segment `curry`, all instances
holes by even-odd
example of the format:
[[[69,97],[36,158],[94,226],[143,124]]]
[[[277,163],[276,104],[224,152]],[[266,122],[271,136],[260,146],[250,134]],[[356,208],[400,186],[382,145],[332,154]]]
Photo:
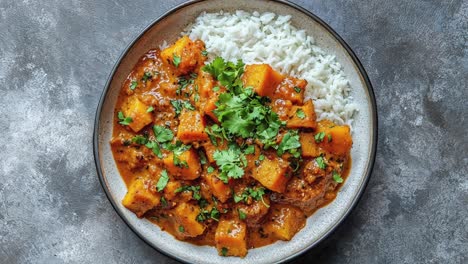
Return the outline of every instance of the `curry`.
[[[164,50],[151,50],[141,58],[123,84],[115,109],[114,129],[111,144],[115,161],[129,190],[121,203],[140,218],[145,217],[180,240],[200,245],[214,245],[222,256],[245,256],[249,248],[261,247],[279,240],[289,241],[305,224],[308,216],[334,199],[347,174],[351,162],[350,155],[352,140],[349,126],[336,124],[327,120],[317,121],[313,101],[304,97],[307,81],[282,74],[266,64],[244,65],[242,61],[228,62],[218,57],[208,64],[204,43],[199,40],[192,41],[186,35]]]

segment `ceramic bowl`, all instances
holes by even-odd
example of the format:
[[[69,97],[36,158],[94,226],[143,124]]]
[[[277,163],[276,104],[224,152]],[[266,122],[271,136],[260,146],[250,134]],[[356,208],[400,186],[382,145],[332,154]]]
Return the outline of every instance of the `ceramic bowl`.
[[[135,233],[150,245],[161,252],[183,262],[196,263],[271,263],[289,260],[320,243],[342,222],[356,204],[364,190],[370,176],[375,157],[377,134],[377,119],[376,106],[372,88],[364,69],[354,53],[339,35],[319,18],[308,11],[294,4],[282,1],[241,0],[235,1],[191,1],[176,7],[153,22],[129,45],[115,65],[105,87],[97,109],[94,134],[94,151],[97,170],[103,188],[115,210]],[[245,258],[220,257],[214,247],[194,245],[177,240],[171,235],[145,219],[140,219],[122,206],[121,201],[126,193],[127,189],[118,171],[112,155],[109,142],[112,135],[112,124],[114,109],[121,85],[139,58],[149,50],[158,46],[165,40],[170,43],[176,40],[185,27],[191,23],[202,12],[234,11],[241,9],[247,11],[272,12],[283,15],[292,15],[292,24],[313,36],[317,45],[330,54],[334,54],[343,67],[352,88],[352,95],[358,108],[353,127],[354,132],[352,154],[353,164],[348,178],[333,202],[319,210],[308,219],[305,227],[288,242],[280,241],[268,246],[250,250]]]

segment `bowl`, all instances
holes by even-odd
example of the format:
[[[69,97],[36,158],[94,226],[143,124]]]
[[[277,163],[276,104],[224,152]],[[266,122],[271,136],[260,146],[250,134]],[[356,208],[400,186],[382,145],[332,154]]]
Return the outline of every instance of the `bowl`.
[[[142,239],[155,249],[182,262],[197,263],[267,263],[287,261],[315,246],[332,233],[356,205],[368,182],[375,159],[377,136],[377,116],[375,100],[371,84],[364,69],[355,54],[340,36],[329,26],[318,17],[297,5],[284,1],[243,0],[235,1],[223,1],[210,0],[206,1],[189,1],[174,8],[153,22],[127,47],[114,66],[103,92],[96,112],[93,147],[98,175],[103,188],[112,205],[127,225]],[[127,190],[114,161],[109,142],[112,136],[114,109],[122,83],[140,57],[152,48],[158,47],[165,40],[170,43],[176,40],[184,29],[202,12],[236,11],[241,9],[246,11],[271,12],[284,15],[291,15],[292,24],[313,36],[317,45],[330,54],[334,54],[343,67],[352,89],[351,93],[359,111],[353,119],[354,142],[351,154],[353,162],[349,176],[333,202],[317,211],[308,219],[305,227],[288,242],[280,241],[270,245],[250,250],[246,258],[224,257],[218,256],[216,248],[207,246],[198,246],[177,240],[146,219],[138,219],[135,214],[123,207],[121,201]]]

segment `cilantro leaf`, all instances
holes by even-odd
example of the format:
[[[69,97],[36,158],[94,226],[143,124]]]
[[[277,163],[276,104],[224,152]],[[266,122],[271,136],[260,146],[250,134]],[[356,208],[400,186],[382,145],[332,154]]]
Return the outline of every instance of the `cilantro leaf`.
[[[174,137],[173,132],[169,129],[162,126],[154,125],[153,127],[153,131],[157,141],[161,143],[167,142],[172,140]]]
[[[222,256],[227,256],[228,250],[226,247],[222,247],[221,252]]]
[[[169,180],[169,176],[166,170],[163,170],[161,173],[160,177],[156,185],[157,191],[160,192],[165,188]]]
[[[244,63],[239,59],[236,64],[232,62],[228,61],[224,61],[224,59],[220,57],[216,57],[211,63],[206,65],[202,68],[204,71],[209,73],[217,79],[221,84],[229,89],[243,85],[240,79],[241,76],[244,71]]]
[[[200,186],[194,186],[186,185],[181,187],[180,187],[175,190],[175,193],[178,193],[188,191],[192,192],[192,198],[198,201],[202,198],[200,191]]]
[[[133,90],[135,90],[136,86],[137,88],[138,82],[136,81],[132,81],[130,85],[130,89]]]
[[[294,91],[295,89],[296,93],[300,93],[302,89],[300,87],[294,86]]]
[[[325,136],[325,133],[324,132],[320,132],[318,133],[314,136],[314,138],[316,143],[318,143],[322,142]]]
[[[150,79],[152,78],[152,74],[149,72],[145,72],[141,80],[144,82],[145,82]]]
[[[213,157],[220,170],[220,175],[218,176],[224,183],[228,182],[229,178],[237,179],[241,178],[244,174],[244,169],[243,169],[246,165],[245,157],[238,148],[231,147],[226,150],[216,150],[213,155]]]
[[[132,142],[136,143],[137,144],[144,145],[148,143],[148,138],[144,136],[138,135],[136,135],[136,136],[132,138]]]
[[[180,100],[171,100],[171,105],[173,106],[176,116],[176,117],[181,113],[183,105],[182,104]]]
[[[154,107],[153,106],[149,106],[147,110],[145,111],[149,113],[154,111]]]
[[[246,214],[243,210],[239,209],[238,210],[239,219],[242,220],[246,219]]]
[[[173,63],[176,68],[178,68],[179,65],[181,61],[181,57],[177,56],[178,55],[173,54]]]
[[[306,116],[303,110],[301,109],[297,109],[296,114],[297,117],[301,119],[304,119]]]
[[[119,124],[124,125],[128,125],[133,122],[133,119],[130,117],[125,117],[121,111],[119,111],[118,114]]]
[[[159,158],[162,158],[162,154],[159,144],[155,141],[149,141],[144,145],[147,147],[151,149],[152,149],[153,153]]]
[[[343,179],[339,173],[335,171],[333,171],[332,176],[334,181],[338,183],[343,183],[344,180]]]
[[[325,162],[325,161],[322,156],[318,156],[320,157],[315,158],[315,160],[320,169],[324,169],[322,170],[326,169],[327,165]]]
[[[281,142],[278,147],[277,152],[278,156],[282,155],[287,151],[292,154],[296,158],[300,156],[300,152],[301,144],[299,140],[299,135],[297,130],[289,130],[283,137]]]
[[[208,56],[208,52],[206,50],[202,50],[204,51],[201,51],[201,54],[204,56]]]

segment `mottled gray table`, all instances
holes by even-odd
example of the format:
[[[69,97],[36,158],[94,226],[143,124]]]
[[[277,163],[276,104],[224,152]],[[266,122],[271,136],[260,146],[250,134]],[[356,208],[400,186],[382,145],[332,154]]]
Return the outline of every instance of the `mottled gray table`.
[[[181,1],[71,0],[52,0],[32,1],[0,0],[0,132],[0,263],[177,263],[149,247],[130,230],[113,210],[98,182],[92,152],[92,134],[95,110],[106,80],[116,60],[128,43],[151,21]],[[377,159],[370,183],[358,206],[341,226],[325,243],[297,259],[297,263],[323,262],[338,263],[467,263],[468,259],[468,141],[468,86],[468,0],[373,1],[317,1],[296,1],[328,22],[352,47],[367,70],[375,89],[379,118],[379,135]]]

